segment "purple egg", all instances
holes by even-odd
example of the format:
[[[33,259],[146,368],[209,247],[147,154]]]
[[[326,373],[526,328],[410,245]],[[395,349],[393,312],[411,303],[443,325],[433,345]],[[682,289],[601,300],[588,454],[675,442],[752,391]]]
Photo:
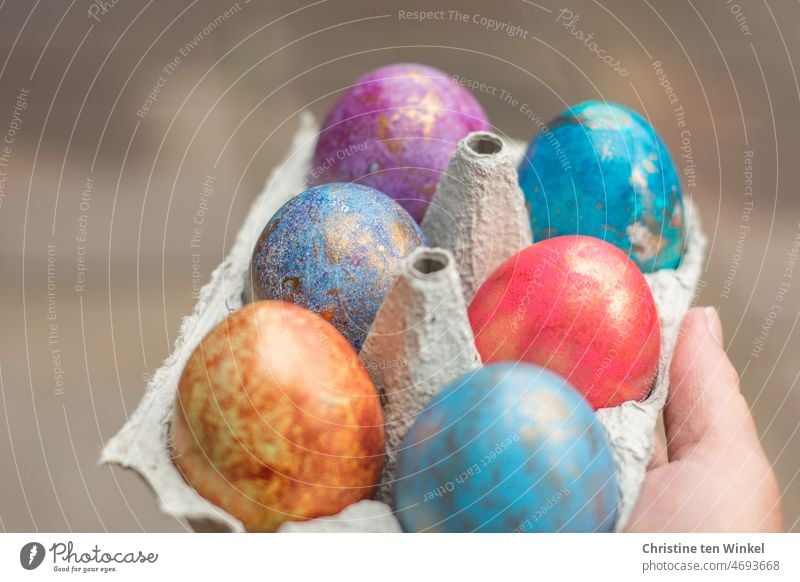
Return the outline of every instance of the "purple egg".
[[[441,173],[445,171],[456,144],[470,132],[490,129],[487,117],[477,100],[462,86],[442,71],[418,64],[397,64],[380,68],[361,77],[337,102],[325,121],[316,146],[309,181],[313,184],[332,182],[357,182],[380,190],[395,200],[409,212],[416,221],[421,220],[433,196]]]

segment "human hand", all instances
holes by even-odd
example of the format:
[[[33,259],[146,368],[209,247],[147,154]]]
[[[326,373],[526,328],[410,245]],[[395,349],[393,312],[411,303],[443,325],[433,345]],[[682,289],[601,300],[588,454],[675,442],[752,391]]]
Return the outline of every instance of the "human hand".
[[[670,371],[670,391],[664,413],[667,443],[657,446],[637,504],[628,527],[629,531],[650,532],[740,531],[745,532],[783,531],[778,484],[759,441],[754,421],[740,389],[738,376],[722,347],[723,333],[715,308],[692,308],[683,320]]]

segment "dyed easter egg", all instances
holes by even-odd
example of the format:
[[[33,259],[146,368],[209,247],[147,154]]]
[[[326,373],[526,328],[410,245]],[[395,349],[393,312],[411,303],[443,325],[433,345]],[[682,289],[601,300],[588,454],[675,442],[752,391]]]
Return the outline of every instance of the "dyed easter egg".
[[[384,444],[383,418],[377,392],[352,347],[338,331],[320,317],[296,305],[277,301],[262,301],[247,305],[216,326],[199,344],[185,366],[179,384],[171,434],[175,464],[187,481],[204,497],[240,520],[249,531],[275,531],[282,522],[336,514],[350,504],[372,496],[383,466]]]
[[[489,129],[486,114],[473,96],[450,76],[434,68],[416,64],[396,64],[375,70],[361,77],[336,103],[324,122],[316,147],[309,179],[312,184],[355,181],[376,188],[399,202],[417,221],[421,220],[432,198],[441,173],[445,171],[456,144],[470,132]]]
[[[581,395],[557,374],[534,365],[519,363],[493,364],[466,375],[446,386],[417,417],[399,452],[395,489],[396,515],[405,531],[426,532],[611,532],[616,519],[617,484],[606,433]]]
[[[481,286],[467,310],[476,340],[476,346],[484,363],[508,360],[520,360],[546,367],[562,375],[583,394],[595,409],[616,406],[628,400],[640,401],[648,396],[657,373],[660,348],[660,327],[654,298],[640,270],[621,250],[599,239],[575,235],[548,239],[527,247],[501,265]]]
[[[355,348],[359,349],[403,258],[419,246],[424,246],[423,234],[409,214],[395,202],[375,189],[358,184],[332,183],[311,188],[296,196],[280,208],[264,229],[255,247],[251,263],[251,282],[256,299],[279,299],[301,305],[320,315],[342,332]]]
[[[622,106],[590,101],[571,107],[551,121],[548,128],[533,139],[519,168],[519,180],[529,209],[534,242],[555,236],[578,234],[593,236],[607,241],[629,254],[643,272],[678,267],[684,244],[683,204],[679,177],[665,145],[650,124],[636,113]]]

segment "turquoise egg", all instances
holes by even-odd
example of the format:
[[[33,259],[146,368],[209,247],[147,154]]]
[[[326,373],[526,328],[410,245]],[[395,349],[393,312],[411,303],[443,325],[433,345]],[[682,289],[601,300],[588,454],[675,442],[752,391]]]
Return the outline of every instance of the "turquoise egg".
[[[395,277],[403,259],[419,246],[424,246],[424,235],[406,210],[386,195],[371,187],[348,183],[330,183],[311,188],[297,195],[280,208],[265,227],[257,242],[252,256],[250,277],[254,299],[282,300],[300,305],[320,315],[336,327],[356,349],[360,348],[383,300]]]
[[[506,362],[489,365],[460,378],[446,386],[419,415],[405,439],[399,454],[394,492],[397,516],[405,532],[611,532],[616,519],[618,488],[607,436],[587,402],[560,376],[536,365]]]
[[[519,181],[528,205],[534,242],[555,236],[580,234],[600,238],[626,251],[643,272],[678,267],[684,244],[683,202],[679,177],[665,145],[650,124],[635,112],[620,105],[589,101],[569,108],[554,119],[533,139],[519,168]]]

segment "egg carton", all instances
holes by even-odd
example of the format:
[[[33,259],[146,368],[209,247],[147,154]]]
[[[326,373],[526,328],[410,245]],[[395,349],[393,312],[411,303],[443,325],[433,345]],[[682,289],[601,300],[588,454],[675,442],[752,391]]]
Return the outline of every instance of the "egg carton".
[[[396,449],[415,416],[445,383],[481,365],[466,315],[466,306],[483,280],[504,260],[530,243],[530,232],[514,169],[524,154],[524,144],[483,132],[469,136],[458,145],[422,225],[431,248],[418,249],[405,260],[378,313],[359,356],[381,393],[386,419],[387,464],[376,500],[359,501],[336,515],[308,521],[284,523],[279,532],[401,532],[390,502]],[[202,290],[191,315],[184,317],[173,351],[153,375],[140,403],[128,421],[103,449],[100,460],[134,470],[152,487],[160,510],[198,531],[243,531],[243,523],[199,495],[183,478],[171,461],[169,439],[174,400],[183,367],[202,338],[217,324],[243,304],[253,246],[267,222],[289,198],[304,190],[319,127],[311,114],[304,112],[284,162],[273,170],[261,194],[255,199],[231,249]],[[598,410],[597,417],[606,429],[616,465],[620,492],[616,530],[624,530],[640,491],[653,448],[655,424],[667,398],[669,366],[682,317],[692,303],[702,267],[706,242],[692,200],[684,200],[686,251],[679,267],[645,275],[657,305],[661,327],[661,350],[658,375],[650,396],[644,401]]]

